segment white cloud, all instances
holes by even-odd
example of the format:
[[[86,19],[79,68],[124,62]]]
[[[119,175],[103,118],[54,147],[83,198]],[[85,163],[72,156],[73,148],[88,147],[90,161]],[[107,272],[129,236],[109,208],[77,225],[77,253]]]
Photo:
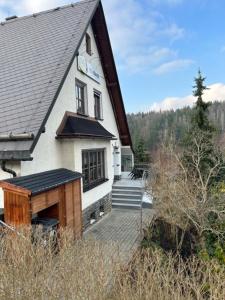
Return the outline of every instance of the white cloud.
[[[110,33],[113,49],[116,55],[118,64],[121,68],[126,69],[129,73],[145,71],[154,68],[156,64],[161,64],[169,59],[174,59],[178,52],[168,46],[174,41],[183,38],[185,34],[185,30],[173,22],[168,21],[166,18],[154,9],[147,6],[143,6],[143,2],[135,0],[128,0],[124,1],[118,0],[103,0],[103,4]]]
[[[158,75],[162,75],[168,73],[180,70],[188,67],[194,63],[194,61],[189,59],[179,59],[171,61],[162,64],[156,68],[154,69],[154,73]]]
[[[120,68],[125,69],[129,69],[130,74],[131,73],[136,73],[145,69],[149,68],[149,66],[154,66],[159,63],[165,60],[176,56],[176,52],[168,48],[161,48],[151,47],[153,48],[146,49],[142,53],[141,50],[137,56],[135,53],[131,53],[123,58],[123,62],[120,64]]]
[[[186,95],[188,96],[180,97],[168,97],[159,102],[155,102],[153,105],[152,104],[148,110],[153,111],[163,111],[181,108],[188,106],[192,106],[196,101],[196,97],[192,95]],[[216,84],[209,85],[209,90],[206,90],[203,97],[204,101],[208,102],[210,101],[214,102],[215,101],[224,101],[225,99],[225,84],[221,83],[214,83]]]
[[[157,6],[151,5],[155,2],[159,2],[173,4],[180,2],[180,0],[146,0],[145,5],[140,0],[128,0],[124,1],[118,0],[102,0],[110,33],[113,49],[117,59],[119,69],[126,69],[129,73],[140,72],[153,69],[158,65],[162,64],[169,60],[178,59],[178,52],[174,50],[171,46],[174,41],[183,38],[185,34],[185,30],[166,18],[156,10]],[[21,16],[41,11],[63,5],[68,3],[68,0],[0,0],[0,19],[3,20],[7,16],[15,14]]]
[[[166,28],[162,30],[161,34],[166,36],[170,37],[172,42],[179,39],[183,38],[185,34],[185,30],[184,29],[177,26],[177,24],[171,23],[173,24],[168,24],[168,26]]]
[[[0,16],[1,20],[2,20],[10,14],[10,15],[15,14],[19,16],[23,16],[25,15],[34,13],[49,9],[66,4],[69,1],[63,0],[12,0],[0,0]]]

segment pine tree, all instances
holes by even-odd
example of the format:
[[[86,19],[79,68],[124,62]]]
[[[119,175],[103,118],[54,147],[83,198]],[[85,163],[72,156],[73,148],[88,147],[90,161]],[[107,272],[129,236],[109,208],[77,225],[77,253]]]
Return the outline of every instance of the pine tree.
[[[210,124],[208,117],[208,109],[211,104],[211,103],[207,102],[209,103],[204,102],[202,97],[204,93],[204,91],[209,89],[204,85],[204,84],[206,77],[203,77],[200,70],[199,69],[198,75],[199,76],[194,79],[195,83],[193,94],[197,99],[194,109],[193,113],[192,124],[192,129],[190,130],[197,129],[208,131],[212,131],[214,129],[213,128]]]
[[[140,138],[137,144],[135,151],[136,154],[135,158],[137,162],[144,162],[145,160],[145,155],[144,142],[142,138]]]
[[[193,166],[196,163],[192,161],[200,151],[201,153],[198,163],[199,170],[203,177],[207,177],[209,171],[215,163],[215,158],[221,158],[221,164],[223,164],[222,154],[217,148],[214,143],[215,129],[212,125],[209,120],[209,114],[208,109],[211,103],[206,103],[203,99],[204,91],[208,89],[205,84],[206,77],[203,77],[199,69],[198,76],[194,79],[195,83],[193,94],[197,99],[194,108],[191,123],[190,129],[185,136],[183,140],[183,146],[185,147],[184,156],[184,161],[188,167],[190,176],[194,176],[198,177],[199,174],[195,174]],[[211,185],[221,180],[222,178],[225,179],[225,173],[221,168],[221,172],[216,175],[211,182]]]

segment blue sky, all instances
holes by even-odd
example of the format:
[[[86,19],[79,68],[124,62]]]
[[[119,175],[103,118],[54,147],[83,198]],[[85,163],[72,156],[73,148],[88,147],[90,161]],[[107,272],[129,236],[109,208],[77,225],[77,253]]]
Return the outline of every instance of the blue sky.
[[[120,80],[125,105],[128,112],[146,111],[150,109],[167,109],[181,107],[193,103],[194,99],[191,95],[194,75],[195,77],[199,67],[207,77],[207,83],[211,88],[206,96],[206,100],[225,100],[225,0],[125,0],[102,0],[105,11]],[[0,0],[0,19],[13,14],[20,16],[66,4],[71,2],[58,0]]]

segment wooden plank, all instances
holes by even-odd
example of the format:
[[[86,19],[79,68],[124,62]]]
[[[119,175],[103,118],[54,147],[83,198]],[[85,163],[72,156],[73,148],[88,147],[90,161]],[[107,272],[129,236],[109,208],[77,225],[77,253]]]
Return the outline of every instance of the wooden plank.
[[[60,193],[59,210],[59,225],[63,227],[66,226],[66,220],[65,203],[65,185],[62,185],[60,188],[59,193]]]
[[[50,191],[43,193],[40,194],[31,198],[31,209],[33,214],[38,212],[58,203],[59,203],[60,199],[60,195],[59,188],[57,188]]]
[[[20,194],[27,196],[31,195],[31,191],[27,189],[14,185],[4,181],[0,181],[0,188],[4,189],[3,190],[4,192],[4,190]]]
[[[9,192],[5,192],[4,195],[4,218],[6,223],[13,226],[29,225],[31,223],[31,219],[30,208],[29,198],[24,196]]]
[[[78,181],[73,182],[73,189],[74,207],[74,232],[75,238],[80,238],[82,235],[82,214],[81,195],[81,184],[80,180],[76,180]]]
[[[71,227],[69,228],[74,228],[74,215],[73,198],[73,183],[69,183],[65,185],[65,204],[66,222],[66,226]]]

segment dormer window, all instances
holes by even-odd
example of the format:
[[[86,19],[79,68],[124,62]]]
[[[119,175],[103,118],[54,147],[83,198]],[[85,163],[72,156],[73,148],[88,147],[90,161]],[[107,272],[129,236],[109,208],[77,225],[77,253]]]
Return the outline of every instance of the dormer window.
[[[87,32],[86,34],[86,52],[90,55],[92,55],[91,43],[91,39],[89,34]]]

